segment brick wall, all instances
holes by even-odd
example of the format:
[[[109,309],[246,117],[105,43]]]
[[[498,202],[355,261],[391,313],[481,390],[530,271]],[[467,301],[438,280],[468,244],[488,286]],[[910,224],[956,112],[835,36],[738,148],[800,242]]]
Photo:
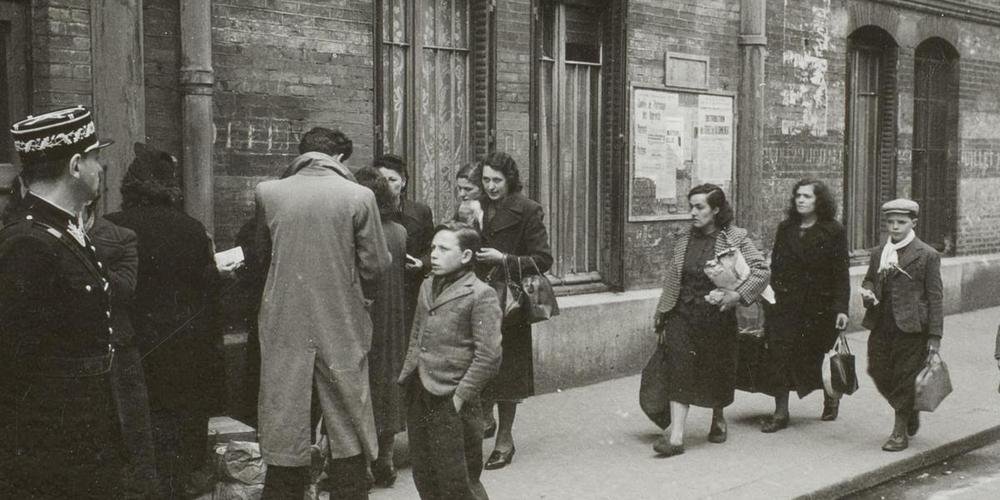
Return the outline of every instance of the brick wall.
[[[349,162],[366,165],[372,158],[373,69],[372,65],[373,5],[369,0],[243,2],[234,0],[213,1],[213,53],[216,84],[214,116],[217,138],[214,157],[216,177],[216,238],[220,247],[228,246],[239,227],[252,213],[252,188],[262,178],[275,175],[297,154],[297,144],[302,133],[315,126],[339,128],[353,139],[355,151]]]
[[[530,138],[530,115],[529,111],[531,68],[531,32],[532,12],[530,0],[497,0],[496,7],[496,126],[497,133],[495,149],[509,153],[518,164],[522,178],[525,182],[525,192],[529,194],[531,181],[529,173],[531,145]]]
[[[35,113],[43,112],[61,107],[79,104],[92,105],[91,55],[91,41],[89,0],[50,0],[46,2],[33,2],[31,15],[32,49],[32,83],[33,89],[32,108]]]
[[[767,7],[766,132],[762,180],[767,224],[763,236],[763,247],[769,248],[788,199],[790,187],[801,177],[816,177],[829,184],[843,204],[847,60],[847,39],[851,26],[880,25],[892,34],[899,45],[896,174],[896,196],[911,196],[912,179],[914,53],[917,45],[932,35],[952,42],[961,54],[960,73],[959,180],[957,200],[957,254],[1000,252],[1000,204],[996,194],[1000,184],[1000,143],[995,132],[1000,125],[1000,99],[995,78],[990,77],[1000,71],[1000,27],[924,14],[870,2],[835,2],[827,0],[796,2],[770,0]],[[712,59],[711,89],[735,89],[737,83],[739,2],[731,1],[666,5],[648,0],[635,0],[630,9],[629,75],[632,83],[663,85],[663,50],[708,55]],[[626,276],[629,289],[658,285],[673,242],[673,232],[685,226],[686,222],[629,223],[626,229]]]
[[[660,86],[665,84],[664,65],[665,51],[710,56],[709,88],[717,90],[736,91],[738,60],[739,2],[727,0],[664,2],[656,0],[633,0],[629,9],[628,81],[633,84]],[[667,262],[670,258],[675,232],[688,226],[689,221],[645,222],[627,223],[625,230],[625,282],[628,289],[660,286]]]
[[[146,118],[146,139],[148,144],[170,153],[180,158],[182,154],[182,144],[181,140],[182,120],[181,98],[179,86],[180,52],[180,39],[179,4],[178,0],[163,0],[156,2],[143,2],[143,36]]]

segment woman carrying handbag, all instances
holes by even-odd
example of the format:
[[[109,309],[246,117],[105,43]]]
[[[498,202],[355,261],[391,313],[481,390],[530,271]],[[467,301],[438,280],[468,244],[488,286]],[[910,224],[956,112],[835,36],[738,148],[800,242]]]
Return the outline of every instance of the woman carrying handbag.
[[[802,179],[793,186],[786,217],[778,226],[771,257],[771,284],[776,294],[776,303],[766,309],[766,328],[769,356],[775,378],[763,391],[775,397],[775,410],[773,416],[762,424],[761,432],[772,433],[785,428],[789,422],[789,392],[794,391],[802,398],[823,386],[821,371],[825,353],[831,349],[838,337],[838,333],[847,327],[850,291],[849,260],[845,228],[835,220],[836,203],[828,187],[819,180]],[[820,420],[833,421],[838,417],[839,399],[824,393],[824,403]]]
[[[660,397],[668,401],[669,418],[659,418],[657,424],[670,426],[652,447],[659,455],[668,457],[683,453],[686,416],[691,405],[713,409],[708,441],[721,444],[727,440],[727,426],[722,409],[733,402],[737,356],[737,327],[736,306],[753,304],[767,287],[769,273],[763,257],[747,236],[747,231],[732,224],[733,212],[722,189],[714,184],[703,184],[693,188],[688,194],[692,226],[679,234],[674,244],[673,259],[668,267],[664,287],[653,319],[660,343],[649,364],[658,363],[660,371]],[[706,264],[734,249],[743,256],[749,269],[747,277],[734,289],[719,289],[706,272]]]
[[[477,274],[496,289],[515,288],[522,282],[521,270],[526,275],[541,274],[549,270],[553,262],[541,206],[521,193],[522,184],[515,161],[507,153],[497,152],[488,156],[483,162],[482,182],[485,195],[482,199],[483,217],[483,248],[476,254]],[[531,323],[522,311],[504,319],[502,327],[502,359],[498,374],[482,393],[483,411],[487,416],[486,437],[496,433],[494,449],[484,466],[486,470],[498,469],[510,464],[515,452],[512,430],[518,402],[534,394]],[[492,402],[497,403],[499,426],[492,424]],[[516,300],[517,290],[512,293],[501,294],[501,300]]]

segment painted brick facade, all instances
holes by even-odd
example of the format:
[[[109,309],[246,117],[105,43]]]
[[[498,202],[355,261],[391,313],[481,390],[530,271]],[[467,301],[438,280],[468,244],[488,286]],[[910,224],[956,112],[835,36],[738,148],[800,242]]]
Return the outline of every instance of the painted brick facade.
[[[896,195],[911,195],[915,51],[920,42],[935,36],[946,40],[959,52],[959,125],[956,236],[957,255],[1000,252],[1000,135],[1000,94],[995,76],[1000,70],[1000,0],[976,1],[994,20],[987,22],[902,8],[885,2],[816,0],[796,2],[769,0],[767,15],[766,106],[764,159],[759,189],[765,192],[764,216],[770,222],[759,237],[766,248],[783,211],[790,184],[806,175],[824,180],[839,194],[844,188],[847,69],[847,37],[858,27],[873,24],[884,28],[898,44],[897,82]],[[373,153],[373,53],[374,5],[372,0],[217,0],[212,3],[215,143],[214,156],[216,238],[220,247],[230,246],[236,230],[252,213],[252,187],[263,178],[272,176],[295,155],[300,133],[317,124],[342,128],[355,140],[354,164],[368,164]],[[738,87],[740,2],[734,0],[628,0],[627,83],[663,86],[666,51],[706,56],[710,59],[709,89],[735,93]],[[92,104],[90,0],[50,0],[32,3],[32,47],[33,109],[42,110],[68,104]],[[495,0],[495,148],[510,152],[526,174],[531,171],[532,0]],[[180,32],[178,0],[143,3],[146,136],[148,142],[181,156]],[[624,223],[624,288],[658,287],[675,232],[686,225],[684,221]]]

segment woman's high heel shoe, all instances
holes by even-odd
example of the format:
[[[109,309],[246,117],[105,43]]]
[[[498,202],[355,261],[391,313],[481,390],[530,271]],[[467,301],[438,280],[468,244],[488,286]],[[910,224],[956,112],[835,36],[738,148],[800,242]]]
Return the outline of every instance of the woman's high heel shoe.
[[[487,470],[493,470],[502,468],[512,463],[512,459],[516,450],[513,446],[509,451],[503,452],[505,451],[494,450],[489,457],[484,467]]]

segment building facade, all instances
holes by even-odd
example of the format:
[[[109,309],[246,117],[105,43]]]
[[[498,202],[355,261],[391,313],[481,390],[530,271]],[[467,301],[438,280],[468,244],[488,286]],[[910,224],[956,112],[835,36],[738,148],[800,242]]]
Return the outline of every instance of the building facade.
[[[0,24],[5,55],[2,120],[75,102],[95,106],[99,129],[119,142],[110,153],[108,207],[117,207],[117,186],[131,153],[130,142],[145,141],[184,160],[186,206],[212,229],[219,249],[230,246],[239,227],[252,215],[252,186],[277,173],[295,156],[299,136],[314,125],[341,128],[355,141],[354,165],[368,164],[377,153],[397,153],[409,162],[411,194],[429,204],[440,221],[454,212],[454,174],[459,166],[494,150],[508,151],[517,161],[529,195],[543,204],[555,258],[553,280],[570,303],[597,310],[619,300],[610,292],[634,292],[645,305],[658,287],[677,231],[687,226],[685,191],[697,182],[720,182],[735,200],[738,221],[768,248],[794,182],[803,176],[823,179],[837,192],[852,251],[859,264],[880,238],[878,205],[897,196],[912,196],[925,208],[918,232],[952,259],[975,255],[989,270],[1000,247],[1000,43],[1000,0],[211,0],[0,0]],[[619,371],[632,369],[641,347],[623,353],[595,347]],[[543,366],[561,350],[557,334],[552,345],[536,345]],[[7,178],[16,168],[9,144],[0,150]],[[633,303],[643,317],[633,331],[648,331],[647,310]],[[542,328],[572,330],[574,319]],[[958,304],[985,304],[958,292]],[[984,279],[959,273],[958,284]]]

